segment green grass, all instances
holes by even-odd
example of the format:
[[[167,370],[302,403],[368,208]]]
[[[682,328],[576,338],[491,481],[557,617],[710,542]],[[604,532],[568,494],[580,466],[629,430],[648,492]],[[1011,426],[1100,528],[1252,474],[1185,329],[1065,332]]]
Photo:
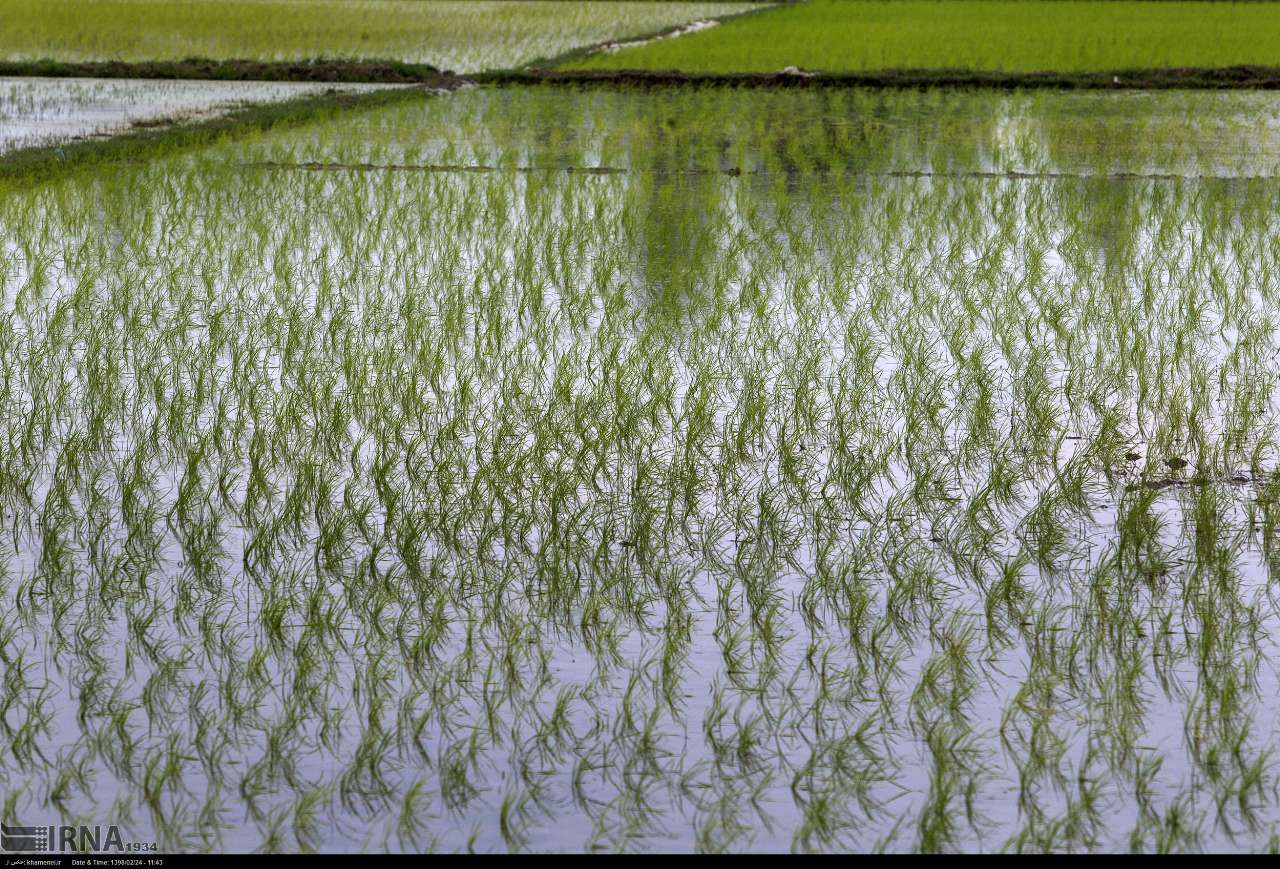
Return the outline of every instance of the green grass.
[[[144,61],[190,58],[245,59],[272,61],[323,58],[400,60],[463,72],[516,66],[601,41],[662,30],[686,22],[754,8],[751,3],[699,2],[574,2],[563,0],[289,0],[0,0],[0,58],[11,60],[53,59],[63,61],[105,60]]]
[[[1130,2],[1123,0],[930,0],[810,0],[732,22],[700,33],[573,61],[570,68],[678,70],[693,73],[776,72],[790,66],[825,72],[943,69],[1019,72],[1044,71],[1074,72],[1183,67],[1212,68],[1244,64],[1280,66],[1280,3]]]
[[[166,850],[788,850],[1264,850],[1277,842],[1277,647],[1280,261],[1275,98],[1261,93],[1100,94],[524,87],[380,96],[343,114],[272,107],[230,129],[149,135],[143,160],[107,142],[60,169],[0,176],[0,810],[6,822],[112,822]]]

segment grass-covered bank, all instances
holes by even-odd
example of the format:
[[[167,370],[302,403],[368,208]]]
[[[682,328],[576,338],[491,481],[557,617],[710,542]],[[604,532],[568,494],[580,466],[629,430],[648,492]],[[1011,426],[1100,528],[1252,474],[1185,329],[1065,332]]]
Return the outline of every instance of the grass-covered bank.
[[[686,85],[741,87],[772,89],[890,89],[931,87],[1012,90],[1113,90],[1224,89],[1269,90],[1280,89],[1280,67],[1242,66],[1211,69],[1184,68],[1162,69],[1122,69],[1093,72],[997,72],[956,69],[920,70],[880,70],[864,72],[820,73],[790,71],[765,73],[687,72],[672,70],[576,69],[564,68],[491,72],[466,77],[470,82],[502,85],[541,84],[606,87],[657,88]]]
[[[508,68],[604,41],[648,34],[692,21],[757,9],[757,3],[620,0],[585,2],[578,0],[253,0],[0,0],[0,60],[23,60],[152,62],[194,57],[216,59],[243,58],[260,61],[383,59],[465,72],[488,68]]]
[[[573,68],[678,70],[693,73],[776,72],[790,66],[828,72],[914,70],[969,70],[997,72],[1077,72],[1153,68],[1216,68],[1240,65],[1280,66],[1280,3],[1136,2],[1121,0],[809,0],[725,23],[720,27],[671,40],[573,60]]]

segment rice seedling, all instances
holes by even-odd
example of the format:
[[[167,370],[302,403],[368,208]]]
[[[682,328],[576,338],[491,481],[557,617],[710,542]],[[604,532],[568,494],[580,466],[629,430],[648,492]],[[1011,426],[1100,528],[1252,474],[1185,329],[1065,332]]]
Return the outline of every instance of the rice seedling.
[[[6,820],[111,817],[134,838],[177,850],[1114,850],[1261,849],[1275,845],[1275,477],[1275,100],[1269,94],[1180,92],[1111,97],[1085,93],[478,87],[443,96],[420,92],[250,135],[153,146],[146,160],[69,163],[63,171],[0,179],[0,662],[0,809]]]

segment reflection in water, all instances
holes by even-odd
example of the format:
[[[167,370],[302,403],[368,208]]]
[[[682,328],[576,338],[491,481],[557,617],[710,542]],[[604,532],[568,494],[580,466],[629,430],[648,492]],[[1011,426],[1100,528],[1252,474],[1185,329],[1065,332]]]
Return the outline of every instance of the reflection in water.
[[[1275,649],[1277,256],[1271,124],[1278,101],[1267,94],[1039,94],[478,89],[384,108],[243,143],[0,192],[0,401],[2,708],[13,751],[0,759],[0,781],[15,817],[110,816],[166,848],[483,849],[1259,849],[1275,840]]]
[[[50,145],[96,136],[114,135],[134,128],[211,117],[242,106],[338,91],[354,91],[386,88],[378,85],[341,85],[279,82],[232,82],[26,77],[0,80],[0,153],[21,148]]]

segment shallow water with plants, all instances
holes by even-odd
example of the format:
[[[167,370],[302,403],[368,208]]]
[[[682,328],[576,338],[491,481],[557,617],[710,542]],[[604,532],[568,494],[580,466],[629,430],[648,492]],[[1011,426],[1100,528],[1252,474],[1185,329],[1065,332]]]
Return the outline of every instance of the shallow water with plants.
[[[417,95],[321,124],[0,187],[0,702],[2,815],[20,823],[115,823],[164,849],[1263,850],[1277,847],[1277,461],[1280,97],[1259,93],[1121,94],[523,87]]]
[[[116,79],[16,77],[0,79],[0,152],[56,144],[83,138],[111,136],[137,128],[152,128],[213,117],[248,106],[333,92],[352,93],[390,87],[383,85],[291,83],[287,82],[223,82],[192,80],[180,81]]]

